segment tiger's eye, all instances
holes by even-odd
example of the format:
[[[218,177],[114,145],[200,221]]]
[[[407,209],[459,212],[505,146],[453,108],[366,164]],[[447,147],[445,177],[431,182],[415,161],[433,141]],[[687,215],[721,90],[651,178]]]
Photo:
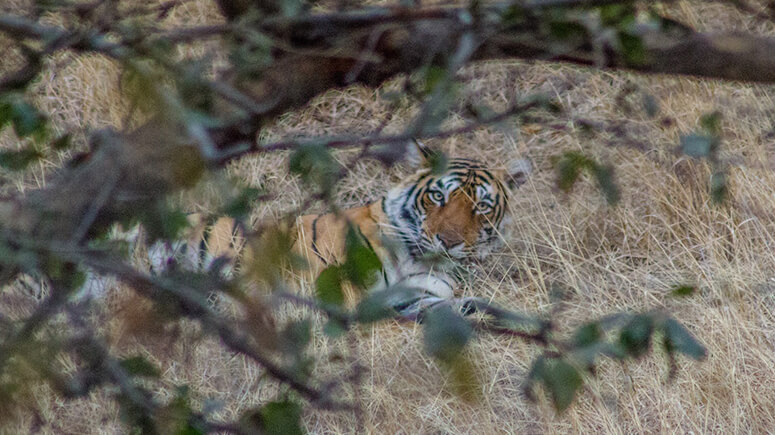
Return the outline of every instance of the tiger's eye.
[[[429,192],[430,197],[434,202],[438,203],[442,203],[444,200],[444,194],[439,191],[434,190]]]
[[[476,204],[476,210],[482,213],[487,213],[491,211],[492,210],[492,206],[488,203],[484,202],[480,202]]]

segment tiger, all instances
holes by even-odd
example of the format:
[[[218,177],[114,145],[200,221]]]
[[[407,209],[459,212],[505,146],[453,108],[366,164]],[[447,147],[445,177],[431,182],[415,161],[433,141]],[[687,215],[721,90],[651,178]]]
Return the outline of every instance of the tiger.
[[[388,190],[382,197],[368,204],[334,213],[304,215],[297,218],[292,251],[303,257],[314,277],[327,267],[345,262],[345,238],[350,227],[357,235],[379,258],[383,267],[370,290],[386,289],[395,286],[418,291],[409,301],[397,301],[394,307],[398,313],[416,313],[437,303],[453,299],[459,284],[457,275],[435,262],[425,261],[427,257],[440,256],[458,261],[470,257],[484,257],[500,243],[501,228],[508,218],[509,192],[525,183],[533,168],[528,160],[514,160],[504,168],[491,169],[479,160],[466,158],[450,158],[442,172],[433,170],[430,158],[437,152],[414,140],[409,148],[409,159],[417,168],[416,172]],[[156,275],[174,267],[192,271],[207,271],[216,266],[226,276],[233,274],[236,268],[255,260],[241,223],[231,217],[210,218],[200,213],[188,214],[189,228],[187,236],[179,240],[154,243],[147,247],[145,254],[150,273]],[[79,297],[100,297],[116,284],[115,279],[88,273]],[[136,227],[119,233],[118,238],[135,245],[142,245],[142,228]]]
[[[399,312],[415,312],[440,302],[453,299],[459,284],[456,274],[435,262],[425,261],[428,257],[441,256],[457,261],[470,257],[484,257],[499,245],[502,227],[508,214],[509,192],[525,183],[532,169],[528,160],[515,160],[502,169],[491,169],[476,159],[450,158],[442,172],[434,171],[430,159],[436,152],[418,141],[414,141],[414,162],[419,168],[415,173],[391,188],[379,199],[367,204],[335,213],[311,214],[296,218],[293,251],[303,257],[314,277],[329,266],[342,264],[345,260],[347,233],[351,227],[366,246],[375,252],[383,267],[370,290],[384,289],[394,286],[417,290],[418,295],[393,307]],[[163,270],[170,258],[183,259],[185,269],[208,268],[216,258],[239,258],[242,250],[250,249],[237,222],[228,216],[203,225],[200,215],[191,218],[195,228],[188,240],[173,246],[150,248],[152,269]],[[242,263],[254,261],[252,253],[242,254]]]

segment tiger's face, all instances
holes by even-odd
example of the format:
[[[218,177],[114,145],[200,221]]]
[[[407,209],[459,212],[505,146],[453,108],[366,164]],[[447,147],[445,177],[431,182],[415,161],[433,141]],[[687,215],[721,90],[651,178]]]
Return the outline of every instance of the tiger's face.
[[[509,193],[506,186],[523,184],[529,171],[529,164],[524,161],[510,165],[510,170],[490,170],[478,161],[469,159],[451,159],[444,173],[434,174],[428,169],[420,170],[402,185],[392,190],[386,198],[386,211],[396,232],[413,257],[427,252],[444,253],[457,259],[473,255],[485,255],[499,239],[499,232],[508,208]]]

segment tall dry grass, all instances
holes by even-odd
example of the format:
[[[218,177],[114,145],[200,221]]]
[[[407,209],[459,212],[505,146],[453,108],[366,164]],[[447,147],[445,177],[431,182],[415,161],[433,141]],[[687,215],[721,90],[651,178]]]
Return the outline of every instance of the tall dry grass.
[[[450,393],[440,370],[423,351],[418,326],[386,324],[359,331],[350,346],[315,336],[313,348],[322,354],[354,352],[368,370],[358,393],[368,431],[375,433],[765,433],[775,428],[775,294],[775,157],[774,86],[768,86],[600,71],[541,63],[491,62],[466,68],[461,75],[467,79],[461,98],[498,108],[517,96],[542,91],[559,101],[569,118],[620,124],[629,140],[606,134],[587,135],[568,121],[563,128],[505,128],[490,128],[432,143],[452,155],[476,157],[500,166],[511,156],[529,157],[536,165],[532,178],[512,198],[504,248],[486,261],[477,263],[461,294],[488,297],[511,309],[547,314],[552,309],[561,329],[568,330],[585,320],[622,310],[668,309],[708,347],[709,357],[701,364],[680,360],[677,379],[667,383],[667,368],[658,354],[624,367],[607,362],[567,413],[558,417],[547,402],[527,403],[520,385],[538,349],[517,339],[481,335],[468,350],[477,367],[481,393],[479,402],[466,403]],[[123,289],[110,295],[100,314],[107,335],[124,351],[146,354],[161,366],[166,387],[157,392],[159,400],[171,397],[173,384],[190,384],[200,403],[206,398],[224,402],[219,414],[228,419],[273,397],[277,387],[261,378],[260,369],[208,340],[197,340],[193,325],[183,324],[159,345],[153,337],[131,337],[133,313]],[[58,125],[83,129],[122,125],[128,107],[120,99],[117,67],[98,57],[68,58],[38,85],[39,103],[53,114]],[[372,89],[356,88],[327,92],[305,108],[283,117],[263,134],[265,141],[286,136],[370,132],[392,113],[387,131],[399,131],[417,110],[416,106],[393,108]],[[45,433],[122,433],[117,409],[100,390],[86,400],[63,402],[41,386],[30,400],[39,410],[0,426],[6,433],[25,433],[33,427]],[[723,113],[723,160],[729,164],[730,200],[723,206],[712,205],[706,189],[710,170],[705,163],[681,157],[676,151],[679,136],[695,129],[700,116],[715,109]],[[582,150],[614,165],[623,200],[617,207],[608,207],[587,178],[568,195],[555,189],[551,157],[567,150]],[[255,219],[273,218],[299,205],[305,189],[285,172],[286,155],[244,158],[227,169],[229,175],[282,193],[283,198],[259,205]],[[385,172],[375,162],[358,163],[338,189],[341,205],[352,206],[374,200],[408,171],[404,167]],[[770,27],[746,19],[719,5],[679,1],[669,13],[699,28],[770,32]],[[313,433],[351,433],[356,424],[352,415],[306,410],[306,426]],[[207,0],[187,2],[169,18],[170,24],[211,22],[217,16]],[[18,190],[43,185],[50,169],[61,163],[54,159],[23,180],[4,175]],[[7,289],[2,310],[20,315],[35,302],[15,289]],[[640,93],[622,96],[623,90],[634,87],[655,96],[661,107],[657,118],[649,118],[640,107]],[[684,283],[697,284],[699,293],[682,300],[668,296],[671,286]],[[12,136],[0,135],[2,147],[15,147]],[[557,303],[551,294],[563,288],[565,298]],[[453,113],[451,124],[462,122]],[[207,209],[206,202],[191,206]]]

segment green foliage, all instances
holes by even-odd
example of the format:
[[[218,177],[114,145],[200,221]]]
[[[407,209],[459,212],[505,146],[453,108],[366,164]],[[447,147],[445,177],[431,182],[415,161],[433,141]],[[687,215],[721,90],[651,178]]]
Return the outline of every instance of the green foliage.
[[[240,189],[238,194],[223,206],[223,213],[228,216],[232,217],[239,220],[244,220],[248,218],[251,211],[261,196],[265,194],[265,190],[250,187],[246,187]]]
[[[448,157],[442,152],[433,150],[429,154],[425,159],[426,161],[426,165],[431,169],[431,173],[437,175],[442,174],[446,172],[449,161]]]
[[[341,266],[343,272],[345,277],[356,286],[362,289],[366,289],[370,287],[377,281],[382,270],[382,264],[379,258],[370,245],[368,241],[360,232],[356,226],[350,225],[348,228],[345,240],[346,261]]]
[[[663,347],[667,352],[671,362],[675,351],[684,354],[696,360],[702,360],[706,355],[707,351],[692,335],[688,330],[673,318],[661,312],[648,312],[636,314],[623,313],[611,315],[582,325],[575,330],[568,341],[552,341],[558,351],[548,350],[534,361],[527,377],[526,392],[532,400],[535,385],[541,384],[551,399],[556,411],[561,412],[570,405],[585,380],[580,371],[584,370],[594,377],[597,361],[601,356],[624,362],[628,358],[638,359],[649,351],[655,334],[661,334]]]
[[[130,375],[154,378],[158,378],[161,373],[158,368],[144,357],[140,356],[135,356],[122,359],[119,363],[123,369],[127,371]]]
[[[338,266],[334,265],[326,268],[318,275],[316,282],[316,292],[318,299],[322,302],[327,304],[340,305],[344,304],[344,294],[342,289],[343,279],[342,269]]]
[[[696,286],[690,285],[680,285],[674,286],[671,290],[671,295],[678,297],[685,297],[693,295],[697,290]]]
[[[312,144],[314,145],[302,145],[296,148],[289,160],[289,172],[299,175],[303,182],[318,189],[323,194],[328,197],[332,194],[335,185],[339,178],[340,170],[340,166],[332,156],[329,149],[322,145]]]
[[[182,231],[189,226],[187,215],[177,208],[171,207],[163,201],[159,201],[155,204],[142,211],[139,215],[139,220],[146,232],[149,242],[152,242],[160,239],[169,240],[174,240],[180,237]]]
[[[579,389],[583,384],[583,380],[578,370],[566,361],[560,358],[553,358],[539,357],[533,364],[528,375],[527,388],[528,397],[533,397],[532,391],[535,384],[539,382],[542,384],[552,401],[554,407],[558,412],[562,412],[568,408],[573,401]]]
[[[687,155],[696,158],[705,157],[709,157],[713,148],[713,139],[705,135],[697,134],[688,134],[690,135],[681,136],[680,141],[681,150]]]
[[[56,139],[52,142],[50,146],[53,150],[58,151],[69,149],[72,145],[72,137],[70,133],[66,133]]]
[[[48,134],[47,125],[47,118],[37,110],[34,106],[29,103],[19,94],[11,93],[0,97],[0,130],[9,123],[12,125],[15,133],[19,138],[24,138],[32,136],[38,142],[45,140]]]
[[[269,435],[300,435],[305,433],[301,425],[301,409],[300,405],[294,402],[286,400],[287,401],[279,401],[271,402],[263,406],[260,411],[260,418],[262,433]]]
[[[654,95],[647,93],[643,94],[642,102],[643,108],[648,116],[652,118],[656,117],[659,113],[660,109],[658,101]]]
[[[709,181],[709,193],[714,203],[721,203],[725,201],[728,195],[727,177],[722,164],[719,159],[718,154],[720,148],[722,135],[721,114],[717,111],[702,115],[699,121],[700,127],[698,132],[680,136],[680,147],[683,153],[691,157],[708,159],[714,170]]]
[[[396,314],[394,307],[411,304],[423,296],[415,289],[399,286],[392,286],[384,290],[371,291],[364,296],[356,307],[355,318],[358,322],[367,324],[394,317]]]
[[[430,310],[423,318],[424,346],[427,353],[444,362],[453,362],[459,355],[472,336],[473,331],[471,325],[457,313],[447,304],[442,304]]]
[[[570,191],[580,176],[582,171],[586,171],[596,179],[598,187],[602,192],[606,200],[609,205],[615,205],[620,200],[620,194],[619,189],[614,180],[614,171],[612,165],[602,165],[591,158],[581,153],[573,151],[568,151],[555,160],[555,166],[558,180],[557,183],[559,188],[566,192]]]
[[[654,322],[651,316],[641,314],[634,316],[622,329],[619,336],[619,343],[625,352],[630,356],[637,358],[643,356],[649,349],[654,328]]]
[[[728,196],[729,190],[728,192],[727,178],[724,172],[719,170],[719,171],[714,172],[711,176],[709,184],[710,184],[710,191],[711,199],[716,203],[723,203]]]
[[[34,147],[30,146],[16,151],[0,151],[0,167],[13,171],[18,171],[26,169],[30,164],[36,162],[44,155]]]
[[[666,350],[670,353],[677,351],[686,355],[695,360],[703,360],[707,355],[707,351],[692,335],[686,328],[673,318],[667,318],[660,324],[664,337],[664,343]]]

